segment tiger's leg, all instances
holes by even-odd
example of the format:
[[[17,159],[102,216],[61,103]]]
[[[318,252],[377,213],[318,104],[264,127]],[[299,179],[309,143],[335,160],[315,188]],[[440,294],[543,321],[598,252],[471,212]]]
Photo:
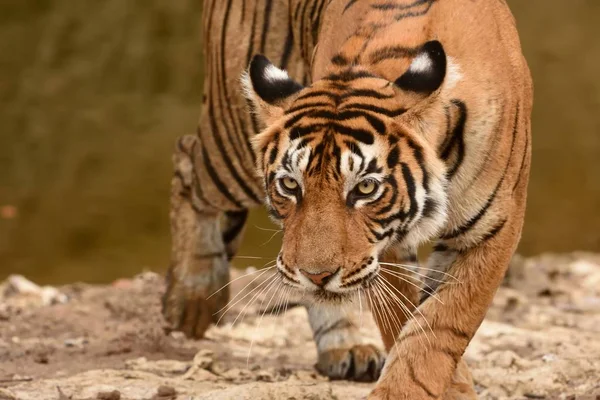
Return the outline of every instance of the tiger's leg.
[[[489,225],[489,232],[479,237],[479,241],[466,247],[466,237],[448,239],[437,246],[445,251],[443,259],[449,264],[438,267],[454,277],[455,282],[446,277],[434,293],[420,305],[417,313],[406,325],[397,340],[395,351],[391,352],[379,382],[369,399],[408,399],[415,400],[447,398],[446,393],[456,393],[456,387],[462,388],[455,398],[476,398],[474,391],[468,390],[468,375],[465,379],[461,358],[467,346],[481,323],[507,268],[520,232],[523,214],[521,209]],[[425,326],[425,333],[420,329]]]
[[[391,358],[396,350],[394,346],[403,326],[412,314],[420,317],[417,308],[419,302],[433,295],[439,281],[444,278],[444,273],[422,273],[417,271],[418,263],[416,254],[406,254],[392,249],[383,256],[381,262],[386,263],[381,265],[381,275],[378,292],[379,296],[373,296],[374,306],[374,316],[382,336],[386,350]],[[443,395],[442,400],[469,400],[477,398],[474,390],[472,376],[465,362],[461,359],[454,373],[450,386]],[[423,323],[418,329],[428,335],[430,340],[435,340],[428,331],[429,327]],[[437,257],[435,252],[431,259],[434,265],[438,265],[439,258],[445,259],[445,256]]]
[[[171,329],[182,331],[189,337],[201,338],[208,327],[218,316],[217,312],[225,306],[229,297],[228,287],[214,295],[210,296],[229,282],[229,265],[228,260],[235,252],[247,216],[247,211],[225,213],[225,230],[221,229],[221,212],[202,202],[197,196],[198,184],[193,166],[194,152],[199,140],[196,135],[186,135],[179,140],[173,159],[175,172],[172,181],[170,214],[172,241],[171,264],[167,274],[167,288],[163,298],[163,313]]]

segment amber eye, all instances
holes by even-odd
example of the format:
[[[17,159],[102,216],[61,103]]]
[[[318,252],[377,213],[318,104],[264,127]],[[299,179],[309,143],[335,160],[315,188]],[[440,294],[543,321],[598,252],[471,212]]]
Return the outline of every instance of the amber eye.
[[[290,192],[295,192],[299,187],[299,185],[297,181],[292,178],[288,177],[284,177],[279,180],[281,184],[284,189]]]
[[[378,188],[378,184],[375,180],[371,179],[366,179],[358,184],[355,189],[356,193],[361,196],[369,196],[373,194],[376,190]]]

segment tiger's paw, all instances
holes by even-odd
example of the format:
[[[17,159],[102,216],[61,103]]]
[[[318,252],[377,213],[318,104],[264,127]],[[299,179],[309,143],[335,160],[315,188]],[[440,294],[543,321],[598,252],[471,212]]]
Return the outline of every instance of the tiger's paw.
[[[372,345],[356,345],[350,348],[328,350],[319,354],[318,361],[315,367],[322,374],[333,380],[352,380],[362,382],[374,382],[379,378],[385,359],[385,354],[376,347]]]
[[[221,312],[228,302],[229,294],[228,288],[224,287],[229,281],[229,273],[217,274],[210,270],[202,274],[175,279],[170,271],[167,277],[167,287],[164,295],[162,312],[167,324],[166,331],[179,331],[184,333],[188,338],[201,339],[211,324],[217,322]]]

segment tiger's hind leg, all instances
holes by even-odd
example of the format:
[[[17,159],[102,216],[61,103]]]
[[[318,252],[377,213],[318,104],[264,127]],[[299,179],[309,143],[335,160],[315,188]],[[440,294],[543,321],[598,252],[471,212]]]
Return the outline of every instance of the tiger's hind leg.
[[[223,213],[202,202],[198,197],[198,183],[194,169],[194,153],[198,146],[198,137],[194,135],[186,135],[179,140],[173,159],[175,171],[171,187],[171,205],[170,216],[172,240],[171,263],[167,275],[167,287],[163,299],[163,313],[171,329],[184,332],[188,337],[201,338],[206,330],[219,316],[219,312],[227,303],[229,296],[228,287],[223,288],[229,281],[229,260],[236,251],[247,214],[245,210],[234,212],[225,212],[224,230],[221,228]]]

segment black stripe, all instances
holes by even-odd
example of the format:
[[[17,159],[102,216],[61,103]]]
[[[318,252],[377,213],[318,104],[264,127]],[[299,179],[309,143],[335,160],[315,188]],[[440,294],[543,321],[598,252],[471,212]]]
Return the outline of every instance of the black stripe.
[[[369,132],[365,130],[361,129],[357,129],[349,127],[339,124],[331,124],[331,127],[338,133],[344,135],[349,136],[360,142],[370,145],[374,144],[374,139],[373,135]]]
[[[285,111],[285,114],[291,114],[300,111],[309,111],[307,110],[311,108],[322,107],[329,107],[333,106],[329,103],[323,102],[311,102],[309,103],[305,103],[294,106]]]
[[[489,232],[484,235],[480,242],[481,243],[485,242],[492,239],[493,238],[503,229],[508,219],[504,219],[499,223],[494,226]]]
[[[339,100],[343,101],[349,98],[360,97],[364,97],[380,99],[387,99],[394,98],[394,95],[389,95],[383,94],[377,91],[368,89],[353,89],[355,90],[350,90],[343,94],[339,96]]]
[[[318,342],[321,337],[335,330],[347,329],[355,326],[347,319],[342,319],[329,326],[325,326],[319,327],[315,329],[313,335],[314,339]]]
[[[318,37],[319,23],[322,13],[323,8],[326,2],[325,0],[321,0],[320,3],[315,2],[312,9],[310,13],[310,20],[312,23],[311,36],[312,34],[313,45],[317,43]]]
[[[454,148],[457,154],[454,164],[447,174],[448,179],[451,179],[455,175],[463,161],[465,154],[464,131],[466,126],[467,116],[467,108],[465,103],[459,100],[453,99],[451,102],[454,106],[458,107],[459,114],[459,118],[450,135],[450,139],[440,153],[440,157],[447,163]]]
[[[245,209],[240,211],[229,211],[225,213],[227,217],[231,222],[232,224],[222,235],[224,243],[227,244],[231,243],[232,241],[236,239],[242,230],[247,220],[248,214],[248,210]]]
[[[384,108],[368,104],[360,103],[351,103],[343,106],[340,110],[349,110],[358,109],[364,111],[368,111],[385,115],[392,118],[399,116],[406,112],[406,109],[402,108],[397,109],[393,110],[389,110]]]
[[[293,34],[292,25],[290,22],[288,33],[285,41],[284,48],[282,52],[282,57],[280,63],[280,69],[285,70],[287,69],[287,67],[291,54],[293,47]]]
[[[363,78],[372,78],[375,76],[370,73],[366,71],[345,70],[339,73],[331,74],[322,79],[333,81],[349,82]]]
[[[389,46],[374,50],[369,56],[369,64],[376,64],[389,59],[396,59],[403,58],[416,57],[421,49],[421,46],[417,47],[411,48],[399,46]]]
[[[334,65],[341,66],[346,66],[348,65],[350,61],[340,53],[337,53],[331,60],[331,61]]]
[[[343,10],[342,13],[343,14],[357,2],[359,0],[350,0],[346,5]]]
[[[260,54],[265,54],[265,47],[267,34],[269,31],[271,14],[272,10],[272,0],[266,0],[266,6],[264,12],[263,24],[261,36],[260,46],[259,50]]]
[[[408,214],[408,216],[411,220],[416,214],[418,206],[416,198],[416,186],[414,178],[410,169],[406,163],[401,163],[402,173],[407,188],[407,192],[410,198],[410,204]]]
[[[299,37],[300,41],[300,46],[302,57],[306,60],[308,60],[310,55],[306,53],[305,29],[305,25],[306,19],[305,15],[309,2],[308,0],[304,0],[299,2],[299,6],[303,4],[302,10],[299,15],[300,21]]]
[[[247,134],[243,135],[243,139],[240,141],[240,131],[244,130],[242,122],[236,119],[236,115],[231,106],[232,102],[228,94],[226,83],[227,82],[225,61],[226,53],[226,40],[221,40],[220,45],[221,45],[219,57],[219,72],[216,76],[217,84],[217,88],[219,93],[218,100],[221,108],[226,110],[229,117],[229,121],[223,116],[225,122],[231,122],[231,125],[227,132],[231,146],[239,160],[243,160],[242,152],[242,148],[245,148],[251,159],[254,160],[254,153],[249,142],[246,140]],[[228,0],[228,2],[221,30],[221,37],[225,39],[230,17],[230,11],[232,0]],[[253,175],[250,173],[242,166],[243,171],[248,177]],[[237,116],[239,119],[240,115],[238,112]],[[225,104],[224,108],[223,99]],[[212,131],[216,133],[218,131]]]
[[[434,2],[436,0],[416,0],[410,4],[398,4],[394,2],[389,2],[385,3],[375,4],[371,6],[373,9],[380,10],[405,10],[425,4]]]
[[[529,153],[529,148],[528,150],[529,142],[529,130],[527,129],[525,133],[525,142],[523,150],[523,155],[520,166],[516,181],[515,182],[512,191],[513,195],[516,190],[521,180],[523,173],[524,170],[527,163],[527,157]]]
[[[220,179],[214,168],[210,162],[207,153],[203,145],[202,149],[204,165],[207,172],[218,190],[222,194],[237,207],[242,208],[242,204],[232,195],[228,188]]]

